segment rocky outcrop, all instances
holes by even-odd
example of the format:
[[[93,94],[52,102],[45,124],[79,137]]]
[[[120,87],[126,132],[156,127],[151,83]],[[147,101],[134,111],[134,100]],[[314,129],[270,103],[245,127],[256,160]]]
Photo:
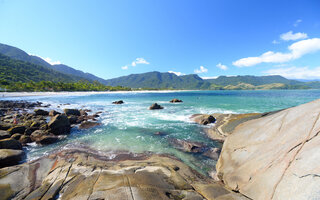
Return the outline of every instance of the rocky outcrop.
[[[61,113],[54,110],[52,110],[49,112],[49,116],[53,116],[51,117],[58,115],[56,114],[61,114]]]
[[[60,135],[69,134],[71,128],[69,120],[66,115],[62,114],[54,116],[48,124],[51,133],[52,133],[56,135]]]
[[[79,110],[77,109],[64,109],[64,113],[68,116],[71,115],[80,116],[81,115]]]
[[[175,99],[170,100],[170,103],[179,103],[184,102],[182,100],[178,99],[175,98]]]
[[[8,139],[4,139],[0,140],[0,149],[10,149],[21,150],[22,148],[22,146],[20,142],[12,138],[6,138]]]
[[[0,168],[6,167],[19,164],[25,157],[25,155],[24,151],[20,150],[6,149],[0,149]],[[0,194],[0,198],[1,200],[1,196]]]
[[[192,118],[192,120],[201,125],[207,125],[215,122],[216,120],[214,116],[213,115],[199,114],[198,115],[194,115],[190,118]]]
[[[111,103],[113,104],[123,104],[125,102],[122,100],[118,100],[120,101],[115,101]]]
[[[35,109],[34,111],[35,115],[46,116],[50,115],[49,114],[49,112],[41,109]]]
[[[58,198],[62,200],[69,199],[84,199],[141,200],[167,200],[186,199],[199,200],[206,199],[223,200],[227,199],[234,200],[246,200],[247,198],[232,192],[224,188],[219,184],[201,175],[176,159],[160,155],[151,155],[123,153],[116,154],[115,156],[105,155],[100,155],[95,152],[86,150],[70,150],[62,151],[26,164],[0,169],[0,189],[1,199],[54,199]]]
[[[221,154],[216,167],[218,177],[230,188],[243,194],[252,199],[288,199],[292,200],[311,199],[320,199],[320,165],[318,161],[320,160],[320,153],[319,149],[320,143],[320,99],[312,102],[282,111],[256,119],[248,121],[237,126],[231,135],[227,137],[224,143]]]
[[[149,108],[151,110],[159,109],[163,109],[164,108],[160,105],[156,103],[152,104]]]

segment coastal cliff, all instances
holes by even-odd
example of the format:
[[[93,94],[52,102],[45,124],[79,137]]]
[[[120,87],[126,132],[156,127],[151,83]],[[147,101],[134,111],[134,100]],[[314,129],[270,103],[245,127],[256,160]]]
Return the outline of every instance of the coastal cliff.
[[[318,162],[320,158],[320,138],[318,135],[320,131],[320,99],[312,102],[288,109],[263,117],[245,122],[236,127],[234,131],[226,138],[216,167],[218,176],[223,183],[232,190],[237,191],[252,199],[312,199],[320,199],[320,181],[319,177],[320,171]]]

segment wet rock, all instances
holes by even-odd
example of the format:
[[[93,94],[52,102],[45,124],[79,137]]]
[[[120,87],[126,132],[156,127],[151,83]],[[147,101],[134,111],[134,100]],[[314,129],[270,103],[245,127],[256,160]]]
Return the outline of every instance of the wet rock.
[[[12,125],[8,123],[0,122],[0,130],[6,130],[10,129]]]
[[[22,146],[20,142],[12,138],[6,138],[8,139],[4,139],[0,140],[0,149],[12,149],[21,150],[22,148]]]
[[[71,115],[80,116],[80,111],[77,109],[64,109],[64,113],[68,116]]]
[[[71,128],[69,120],[66,115],[62,114],[54,116],[48,124],[50,132],[56,135],[60,135],[69,134]]]
[[[217,161],[219,157],[221,150],[220,148],[209,148],[209,149],[205,151],[202,155],[210,158]]]
[[[23,134],[25,131],[26,127],[24,126],[15,126],[7,130],[11,135],[17,133]]]
[[[113,104],[123,104],[124,103],[123,100],[118,100],[120,101],[115,101],[111,103]]]
[[[35,109],[34,111],[35,115],[46,116],[50,115],[49,114],[49,112],[41,109]]]
[[[69,116],[68,117],[70,124],[77,124],[78,122],[78,117],[73,115]]]
[[[83,116],[87,116],[88,114],[86,110],[80,110],[80,115]]]
[[[101,124],[96,122],[86,121],[85,121],[81,123],[79,127],[79,129],[87,129],[92,128],[98,126],[102,125]]]
[[[204,115],[194,115],[192,118],[195,122],[201,125],[205,125],[213,123],[216,121],[215,117],[211,115],[207,115],[203,114]]]
[[[18,133],[16,133],[12,135],[11,138],[18,140],[19,140],[22,135],[23,134]]]
[[[179,103],[184,102],[182,100],[178,99],[175,98],[175,99],[170,100],[170,103]]]
[[[43,136],[48,135],[48,133],[43,130],[37,130],[33,132],[30,136],[30,137],[32,141],[36,141]]]
[[[25,157],[25,155],[24,151],[20,150],[4,149],[0,149],[0,168],[16,165],[20,163]],[[2,195],[5,193],[1,193]],[[1,188],[0,190],[1,192]]]
[[[164,136],[168,134],[164,132],[155,132],[154,135],[160,136]]]
[[[59,136],[45,135],[41,137],[36,140],[36,142],[37,144],[46,145],[55,143],[59,141],[60,140]]]
[[[9,138],[12,136],[6,131],[0,130],[0,140],[3,139]]]
[[[160,105],[156,103],[152,104],[149,108],[151,110],[159,109],[163,109],[164,108]]]
[[[61,113],[54,110],[52,110],[49,112],[49,116],[53,116],[51,117],[58,115],[56,114],[61,114]]]
[[[185,152],[192,153],[201,153],[205,151],[206,149],[205,145],[201,143],[197,142],[183,140],[172,138],[169,141],[172,145],[176,147],[176,148]]]
[[[22,135],[19,140],[20,143],[25,144],[33,142],[32,141],[30,136],[26,135]]]

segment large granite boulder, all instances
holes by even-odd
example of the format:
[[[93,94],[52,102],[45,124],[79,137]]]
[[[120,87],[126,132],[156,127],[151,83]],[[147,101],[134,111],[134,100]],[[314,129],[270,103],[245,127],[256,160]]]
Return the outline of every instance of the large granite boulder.
[[[3,139],[9,138],[12,136],[6,131],[0,130],[0,140]]]
[[[64,113],[68,116],[71,115],[80,116],[81,114],[79,110],[77,109],[64,109]]]
[[[6,167],[19,164],[25,157],[25,155],[24,151],[20,150],[6,149],[0,149],[0,168]],[[2,199],[1,196],[0,194],[0,199]]]
[[[114,155],[113,153],[102,155],[87,149],[67,150],[24,164],[7,168],[0,169],[0,199],[59,199],[63,200],[76,199],[88,199],[92,200],[97,199],[124,200],[167,200],[171,199],[200,200],[206,199],[223,200],[247,200],[247,198],[224,188],[221,184],[217,183],[193,170],[186,165],[176,159],[160,155],[149,155],[141,154],[121,153]]]
[[[34,111],[35,115],[46,116],[50,115],[49,114],[49,112],[45,110],[39,109],[35,109]]]
[[[18,133],[23,134],[25,131],[26,127],[24,126],[15,126],[7,130],[10,134],[13,134]]]
[[[10,149],[21,150],[22,148],[22,146],[20,142],[12,138],[6,138],[8,139],[4,139],[0,140],[0,149]]]
[[[156,103],[152,104],[149,108],[151,110],[162,109],[164,108],[160,105]]]
[[[54,116],[48,124],[50,132],[56,135],[62,135],[70,133],[70,130],[71,128],[69,120],[67,116],[63,114],[59,114],[55,116]]]
[[[201,114],[199,115],[194,115],[190,118],[194,119],[192,120],[201,125],[207,125],[215,122],[216,120],[214,116],[212,115]]]
[[[320,162],[319,164],[320,156],[320,99],[306,104],[291,108],[269,115],[256,119],[248,121],[237,126],[233,132],[225,141],[216,167],[218,177],[231,189],[239,192],[252,199],[288,199],[292,200],[311,199],[320,199]]]

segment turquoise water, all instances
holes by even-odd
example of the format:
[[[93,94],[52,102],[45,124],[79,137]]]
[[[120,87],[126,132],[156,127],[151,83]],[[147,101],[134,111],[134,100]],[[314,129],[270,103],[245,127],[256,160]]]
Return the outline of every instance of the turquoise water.
[[[88,130],[80,131],[73,127],[71,135],[67,139],[56,144],[43,147],[34,145],[28,148],[28,160],[32,160],[41,156],[49,153],[54,150],[62,148],[69,144],[76,145],[84,145],[97,150],[105,152],[128,151],[135,153],[151,152],[154,153],[164,153],[173,155],[184,161],[185,163],[201,172],[205,173],[213,169],[215,161],[200,155],[185,153],[173,147],[169,142],[173,138],[202,142],[211,147],[219,145],[208,139],[203,131],[203,126],[198,125],[190,121],[189,118],[192,114],[201,113],[239,113],[264,112],[286,108],[304,103],[320,98],[320,90],[274,90],[272,91],[199,91],[177,92],[156,92],[134,93],[116,93],[75,96],[71,94],[68,96],[52,96],[34,97],[12,98],[33,101],[39,101],[50,104],[59,111],[65,108],[91,109],[93,112],[102,111],[100,122],[104,125]],[[162,105],[166,109],[160,110],[148,110],[148,107],[155,102]],[[168,102],[173,98],[183,99],[184,103],[172,104]],[[111,101],[120,100],[125,100],[125,104],[119,105],[113,105]],[[166,136],[158,136],[153,133],[158,131],[166,133]],[[71,105],[59,105],[67,103]]]

